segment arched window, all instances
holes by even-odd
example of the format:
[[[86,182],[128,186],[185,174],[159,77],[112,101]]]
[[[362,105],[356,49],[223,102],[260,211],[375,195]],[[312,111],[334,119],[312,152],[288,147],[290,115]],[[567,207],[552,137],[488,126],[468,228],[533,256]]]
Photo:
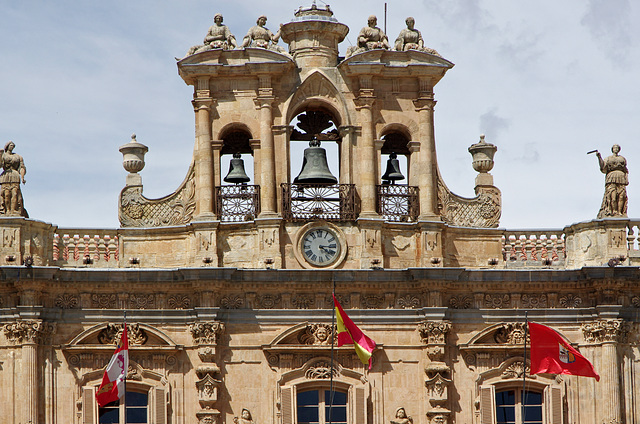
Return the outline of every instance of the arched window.
[[[326,150],[327,156],[327,163],[332,174],[339,179],[339,144],[341,140],[338,132],[336,120],[331,114],[321,110],[310,109],[300,113],[294,117],[290,124],[293,128],[290,138],[291,142],[290,153],[291,174],[290,179],[292,182],[302,169],[304,150],[309,146],[309,142],[315,139],[321,142],[320,146]]]
[[[381,179],[384,173],[385,173],[387,161],[392,153],[396,153],[400,166],[400,170],[405,179],[399,182],[401,184],[408,184],[409,172],[409,157],[411,153],[409,150],[409,140],[405,135],[400,132],[395,131],[386,134],[382,136],[383,144],[380,151],[381,155],[380,172]]]

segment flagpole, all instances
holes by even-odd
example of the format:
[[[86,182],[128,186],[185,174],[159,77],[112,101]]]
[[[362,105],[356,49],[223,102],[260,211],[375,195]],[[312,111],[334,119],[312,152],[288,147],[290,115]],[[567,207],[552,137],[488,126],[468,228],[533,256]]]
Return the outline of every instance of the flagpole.
[[[124,410],[124,424],[127,424],[127,416],[126,403],[127,381],[127,377],[128,369],[125,369],[124,372],[124,380],[123,378],[124,384],[123,404]],[[123,322],[124,320],[124,326],[123,331],[127,332],[126,315],[126,308],[124,311]]]
[[[526,370],[527,348],[528,322],[528,311],[525,311],[524,339],[524,348],[523,371],[523,383],[521,409],[521,422],[524,424],[525,416],[525,412],[526,398],[525,394],[526,386]]]
[[[331,339],[331,349],[330,372],[330,396],[329,415],[329,419],[328,424],[332,424],[332,409],[334,398],[333,384],[334,354],[335,335],[336,335],[334,328],[335,328],[335,302],[333,302],[333,298],[335,297],[335,279],[332,279],[332,299],[333,304],[332,311]]]

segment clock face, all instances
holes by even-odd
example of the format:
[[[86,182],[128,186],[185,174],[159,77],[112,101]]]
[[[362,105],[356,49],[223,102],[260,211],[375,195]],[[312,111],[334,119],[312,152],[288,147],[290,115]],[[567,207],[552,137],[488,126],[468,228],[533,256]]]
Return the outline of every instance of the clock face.
[[[306,261],[315,266],[328,266],[334,263],[340,257],[341,249],[340,242],[336,234],[333,230],[323,227],[318,228],[314,228],[306,232],[303,236],[301,245],[302,255]]]

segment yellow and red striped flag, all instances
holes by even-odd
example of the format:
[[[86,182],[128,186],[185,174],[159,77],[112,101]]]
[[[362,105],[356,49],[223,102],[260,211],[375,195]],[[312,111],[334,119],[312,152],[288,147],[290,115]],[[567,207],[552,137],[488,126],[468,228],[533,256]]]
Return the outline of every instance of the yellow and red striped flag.
[[[371,370],[371,356],[376,346],[375,342],[364,334],[353,322],[344,311],[334,294],[332,294],[334,302],[337,321],[338,347],[339,347],[345,344],[353,344],[357,354],[363,364],[368,365]]]

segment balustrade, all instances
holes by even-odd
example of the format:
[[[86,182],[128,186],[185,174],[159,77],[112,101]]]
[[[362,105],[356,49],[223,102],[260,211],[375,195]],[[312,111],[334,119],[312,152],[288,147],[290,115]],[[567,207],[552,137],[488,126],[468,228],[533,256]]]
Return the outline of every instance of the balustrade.
[[[385,220],[390,221],[409,222],[416,221],[420,213],[419,206],[419,188],[415,186],[401,185],[392,185],[386,184],[377,186],[377,211]]]
[[[292,221],[305,221],[315,219],[321,219],[329,221],[348,221],[357,219],[355,195],[355,185],[351,184],[322,185],[306,184],[285,184],[281,185],[283,194],[282,199],[282,215],[285,220]]]
[[[54,234],[53,243],[53,260],[56,265],[61,266],[67,265],[74,266],[82,266],[91,264],[100,267],[119,267],[120,251],[116,230],[90,229],[63,229]]]
[[[639,250],[640,252],[640,239],[639,235],[640,227],[640,220],[630,220],[627,229],[627,249],[629,252],[629,256],[633,256],[633,252],[636,252],[636,257]]]
[[[538,266],[542,265],[549,266],[553,265],[564,264],[566,253],[564,234],[562,230],[505,230],[503,237],[503,259],[507,262],[517,262],[524,266]]]
[[[225,222],[241,222],[254,220],[260,212],[260,186],[256,185],[250,185],[241,184],[237,185],[216,186],[216,212],[219,220]]]

